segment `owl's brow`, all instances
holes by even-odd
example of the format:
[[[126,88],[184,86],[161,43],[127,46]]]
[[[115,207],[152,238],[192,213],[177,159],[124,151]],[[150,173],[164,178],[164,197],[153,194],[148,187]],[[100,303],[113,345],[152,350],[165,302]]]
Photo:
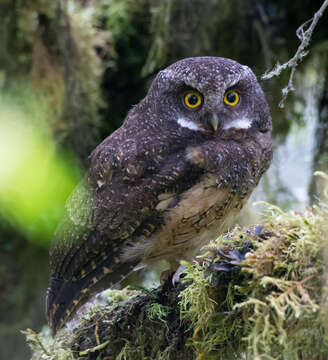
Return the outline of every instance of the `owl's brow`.
[[[248,74],[245,72],[237,72],[233,74],[231,74],[225,79],[224,83],[225,89],[228,89],[234,87],[240,82],[246,78]],[[190,79],[186,79],[183,81],[185,85],[201,92],[203,91],[202,86],[200,86],[199,80],[194,79],[192,78],[188,78]]]
[[[193,76],[189,76],[189,77],[181,79],[183,86],[192,88],[201,92],[201,86],[200,88],[199,83]],[[164,69],[159,72],[160,76],[164,79],[169,80],[175,80],[177,76],[176,72],[170,69]]]
[[[238,69],[236,72],[229,74],[226,81],[225,82],[226,88],[230,88],[234,87],[240,82],[246,78],[249,78],[251,74],[253,74],[250,68],[249,67],[244,65],[243,67],[242,65],[242,69]]]
[[[238,73],[240,74],[231,74],[227,79],[225,82],[226,87],[227,89],[230,88],[234,87],[244,78],[243,73]]]
[[[238,69],[237,68],[235,72],[229,74],[226,78],[224,82],[225,88],[228,89],[236,86],[239,82],[248,77],[249,77],[250,72],[251,74],[252,72],[249,67],[244,65],[242,69]],[[194,78],[194,77],[191,73],[190,75],[183,79],[183,83],[188,87],[190,87],[201,92],[202,90],[202,86],[200,86],[199,79]],[[167,79],[172,79],[176,77],[176,73],[170,69],[165,69],[161,71],[160,72],[161,76]]]
[[[183,83],[188,87],[190,87],[201,92],[202,91],[202,87],[198,80],[192,76],[186,77],[188,78],[183,79]]]

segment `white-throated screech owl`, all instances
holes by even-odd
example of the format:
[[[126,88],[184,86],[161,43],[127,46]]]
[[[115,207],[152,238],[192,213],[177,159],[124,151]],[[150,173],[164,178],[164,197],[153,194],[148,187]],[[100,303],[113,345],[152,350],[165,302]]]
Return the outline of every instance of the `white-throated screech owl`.
[[[267,102],[254,74],[249,68],[229,59],[214,57],[199,57],[183,59],[160,71],[152,83],[146,97],[130,110],[122,126],[103,141],[91,154],[91,164],[83,182],[75,189],[67,203],[67,213],[57,228],[50,251],[51,271],[50,285],[47,294],[47,316],[54,333],[61,328],[76,310],[92,295],[118,282],[138,264],[148,264],[164,258],[169,262],[173,271],[177,268],[180,260],[191,260],[204,244],[215,238],[229,227],[268,167],[272,158],[271,119]]]

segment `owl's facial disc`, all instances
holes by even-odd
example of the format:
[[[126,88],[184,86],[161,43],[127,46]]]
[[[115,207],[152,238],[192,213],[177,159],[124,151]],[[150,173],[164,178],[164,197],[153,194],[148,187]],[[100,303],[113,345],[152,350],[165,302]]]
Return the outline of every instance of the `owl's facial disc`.
[[[198,131],[205,132],[212,131],[216,132],[219,126],[219,117],[216,113],[212,114],[206,114],[206,117],[201,122],[202,117],[200,112],[204,104],[204,97],[202,93],[195,89],[190,89],[182,92],[182,103],[186,111],[186,116],[182,116],[177,119],[178,124],[182,127],[186,128],[193,131]]]
[[[244,132],[249,129],[260,130],[261,119],[256,106],[258,102],[262,103],[263,95],[260,89],[256,84],[256,78],[249,68],[233,62],[228,72],[225,66],[221,66],[221,59],[216,60],[211,58],[209,62],[209,70],[204,72],[204,64],[198,67],[196,60],[186,60],[183,67],[180,62],[163,71],[159,77],[159,82],[154,87],[156,94],[161,93],[166,100],[161,103],[162,113],[168,114],[168,119],[175,121],[181,129],[186,129],[193,132],[200,132],[212,137],[218,137],[222,132],[229,131],[233,137],[236,131]],[[163,89],[162,82],[168,83],[168,87]],[[253,108],[257,111],[249,111]],[[261,126],[265,129],[270,127]]]

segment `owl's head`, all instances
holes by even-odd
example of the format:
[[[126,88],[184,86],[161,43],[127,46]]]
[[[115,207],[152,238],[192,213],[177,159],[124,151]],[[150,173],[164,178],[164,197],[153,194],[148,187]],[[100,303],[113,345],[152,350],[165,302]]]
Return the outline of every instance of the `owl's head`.
[[[146,99],[153,112],[159,115],[157,119],[161,124],[168,123],[179,131],[184,132],[199,132],[212,136],[232,129],[237,130],[256,130],[263,133],[271,131],[271,119],[269,109],[262,90],[254,74],[249,67],[240,64],[230,59],[215,57],[197,57],[180,60],[158,73],[152,84]]]

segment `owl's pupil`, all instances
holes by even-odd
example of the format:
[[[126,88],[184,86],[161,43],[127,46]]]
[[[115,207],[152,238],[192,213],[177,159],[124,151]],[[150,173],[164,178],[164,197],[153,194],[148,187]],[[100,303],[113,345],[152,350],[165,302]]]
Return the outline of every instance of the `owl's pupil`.
[[[195,95],[191,95],[188,97],[188,101],[190,105],[194,105],[197,104],[198,100],[197,96]]]
[[[226,97],[228,102],[233,103],[234,103],[236,99],[236,95],[232,92],[231,92],[229,93],[228,93]]]

